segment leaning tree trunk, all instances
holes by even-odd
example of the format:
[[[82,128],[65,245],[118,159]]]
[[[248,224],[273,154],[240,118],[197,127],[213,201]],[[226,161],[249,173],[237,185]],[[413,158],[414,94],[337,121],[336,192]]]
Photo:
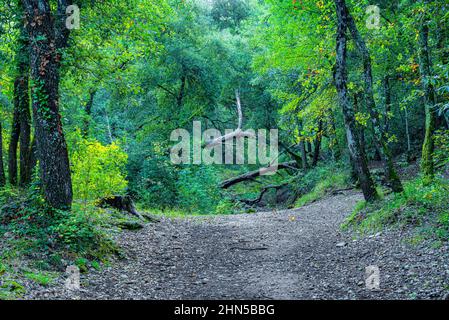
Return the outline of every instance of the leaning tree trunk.
[[[6,185],[6,181],[4,168],[3,159],[3,143],[2,126],[0,121],[0,187],[4,187]]]
[[[342,108],[345,124],[346,134],[351,158],[356,168],[359,179],[360,185],[366,201],[371,202],[377,199],[377,194],[367,163],[366,155],[362,152],[357,133],[354,111],[348,95],[347,82],[347,66],[346,62],[347,56],[347,43],[346,32],[348,23],[346,6],[344,0],[335,0],[338,21],[337,34],[336,58],[337,58],[335,77],[335,83],[338,94],[340,104]]]
[[[363,59],[364,71],[365,93],[366,104],[369,112],[374,131],[374,140],[377,148],[380,152],[384,165],[385,176],[392,190],[398,193],[403,191],[403,187],[399,177],[394,166],[393,156],[389,147],[386,132],[384,131],[380,122],[380,116],[374,99],[373,80],[371,58],[369,51],[365,43],[358,30],[355,22],[344,2],[342,1],[346,14],[349,30]]]
[[[51,14],[49,0],[24,0],[27,20],[27,27],[31,45],[30,56],[32,91],[32,102],[35,128],[35,136],[37,140],[37,151],[44,194],[47,201],[52,207],[60,209],[70,209],[72,201],[72,188],[68,154],[67,147],[62,128],[61,119],[59,112],[59,78],[58,71],[60,56],[58,49],[60,49],[59,43],[65,43],[60,35],[67,34],[66,30],[55,30],[55,21]],[[66,4],[66,1],[60,0],[57,5]]]
[[[419,34],[419,46],[420,70],[424,94],[424,99],[426,119],[425,124],[425,135],[422,153],[422,159],[421,168],[425,178],[429,181],[433,180],[434,176],[434,134],[436,118],[433,108],[434,108],[436,101],[435,89],[431,82],[431,59],[430,57],[428,40],[429,36],[429,20],[425,13],[421,26]]]

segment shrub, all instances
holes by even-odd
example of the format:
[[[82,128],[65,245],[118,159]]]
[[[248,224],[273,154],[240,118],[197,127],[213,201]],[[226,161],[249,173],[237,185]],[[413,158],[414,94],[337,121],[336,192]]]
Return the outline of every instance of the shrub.
[[[187,210],[193,213],[199,213],[203,214],[210,213],[214,213],[218,203],[222,200],[218,185],[219,181],[214,169],[212,166],[207,166],[202,165],[196,166],[188,167],[180,171],[178,180],[176,184],[178,191],[178,203],[179,207]]]
[[[116,142],[109,145],[104,145],[97,141],[82,138],[78,130],[69,138],[72,140],[71,161],[73,172],[72,176],[74,199],[82,200],[85,202],[103,198],[123,192],[127,186],[125,170],[127,159],[127,155]]]

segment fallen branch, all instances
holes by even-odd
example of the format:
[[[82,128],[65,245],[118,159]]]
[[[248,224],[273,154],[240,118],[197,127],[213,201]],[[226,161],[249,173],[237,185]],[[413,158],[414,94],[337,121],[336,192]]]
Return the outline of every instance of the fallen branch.
[[[270,170],[269,168],[262,168],[264,169],[260,169],[253,171],[249,172],[239,176],[224,181],[220,184],[220,188],[225,189],[226,189],[238,183],[246,181],[251,180],[261,175]],[[289,162],[281,163],[276,166],[278,167],[273,167],[272,171],[274,168],[278,170],[285,169],[292,169],[297,170],[297,165],[296,161],[291,161]]]
[[[244,203],[248,205],[254,205],[258,203],[262,200],[262,198],[267,191],[271,189],[273,189],[277,190],[289,184],[289,182],[286,182],[279,185],[269,185],[265,187],[262,188],[260,193],[258,197],[255,199],[248,200],[246,199],[240,199],[239,201]]]

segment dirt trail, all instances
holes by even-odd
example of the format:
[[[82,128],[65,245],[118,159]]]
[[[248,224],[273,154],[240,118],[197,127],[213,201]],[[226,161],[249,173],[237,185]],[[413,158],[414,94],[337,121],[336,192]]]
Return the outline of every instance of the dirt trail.
[[[77,296],[82,299],[416,299],[441,299],[447,296],[449,281],[449,251],[447,246],[432,249],[429,243],[422,243],[416,246],[408,245],[405,240],[409,235],[396,230],[354,240],[351,235],[342,233],[339,227],[361,196],[354,192],[345,192],[298,209],[275,212],[222,216],[206,219],[197,218],[170,220],[166,219],[156,224],[149,224],[142,231],[122,233],[118,240],[127,254],[126,259],[118,261],[100,271],[94,271],[82,276],[82,290],[75,295],[64,292],[62,278],[57,288],[33,292],[31,298],[73,298]],[[365,288],[365,267],[376,264],[380,270],[380,291],[372,291]]]

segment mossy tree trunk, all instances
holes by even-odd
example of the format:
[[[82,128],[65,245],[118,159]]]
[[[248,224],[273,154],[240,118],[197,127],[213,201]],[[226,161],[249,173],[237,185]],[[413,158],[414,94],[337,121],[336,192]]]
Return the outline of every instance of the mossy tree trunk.
[[[13,186],[17,185],[17,177],[18,173],[17,160],[17,151],[20,133],[19,108],[19,96],[18,81],[16,80],[14,84],[14,106],[13,117],[11,127],[10,140],[8,154],[8,177],[9,183]]]
[[[67,44],[68,31],[61,22],[64,14],[56,21],[51,12],[49,0],[24,0],[27,22],[27,28],[31,44],[30,55],[32,94],[32,101],[35,131],[35,136],[37,140],[37,157],[39,161],[42,184],[46,200],[53,207],[59,209],[70,209],[72,201],[72,188],[67,145],[64,137],[59,110],[59,76],[58,72],[61,56],[58,50]],[[60,7],[71,4],[67,1],[60,0],[58,4],[58,13],[65,13],[65,8]],[[63,29],[57,31],[56,25]]]
[[[21,23],[17,55],[17,75],[14,84],[14,107],[9,150],[9,180],[12,185],[18,185],[18,180],[17,173],[18,169],[17,164],[17,149],[20,144],[20,174],[19,185],[24,186],[29,184],[31,179],[30,156],[30,145],[31,129],[30,125],[31,119],[30,111],[29,88],[29,73],[30,69],[29,60],[29,38],[23,23]],[[20,7],[20,17],[22,18],[24,8]]]
[[[346,34],[348,19],[347,14],[346,5],[344,0],[335,0],[338,21],[337,24],[337,36],[336,57],[337,59],[335,77],[335,83],[338,94],[339,102],[343,112],[347,140],[351,158],[354,164],[364,196],[366,201],[371,202],[377,199],[377,193],[368,168],[366,156],[361,148],[356,125],[354,110],[349,97],[347,85],[347,39]]]
[[[432,66],[429,49],[429,19],[426,13],[423,13],[420,31],[419,34],[419,53],[421,78],[424,94],[425,116],[426,114],[425,123],[425,136],[422,151],[422,157],[421,168],[426,180],[429,181],[433,180],[434,176],[434,134],[436,119],[434,107],[435,107],[436,101],[435,89],[431,81],[432,71],[431,72]]]
[[[2,126],[0,121],[0,187],[4,187],[6,183],[6,179],[5,174],[3,160],[3,141]]]
[[[374,96],[373,81],[371,57],[365,42],[358,31],[356,24],[346,5],[344,5],[348,22],[348,27],[354,41],[363,59],[364,73],[364,84],[366,106],[369,112],[374,132],[374,141],[376,146],[380,153],[384,166],[385,176],[392,190],[398,193],[403,192],[403,186],[394,166],[393,156],[389,147],[387,134],[382,126],[380,122],[380,116],[376,106]]]

